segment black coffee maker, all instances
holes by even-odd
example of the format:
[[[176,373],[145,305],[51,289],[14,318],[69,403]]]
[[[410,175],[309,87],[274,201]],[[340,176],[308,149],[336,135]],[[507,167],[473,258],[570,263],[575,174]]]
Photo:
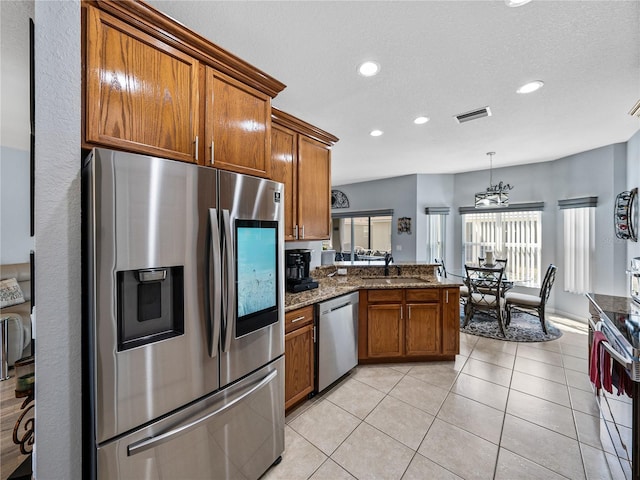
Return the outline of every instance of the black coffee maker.
[[[313,289],[318,287],[318,283],[314,281],[309,274],[311,255],[311,250],[297,249],[285,251],[287,291],[295,293]]]

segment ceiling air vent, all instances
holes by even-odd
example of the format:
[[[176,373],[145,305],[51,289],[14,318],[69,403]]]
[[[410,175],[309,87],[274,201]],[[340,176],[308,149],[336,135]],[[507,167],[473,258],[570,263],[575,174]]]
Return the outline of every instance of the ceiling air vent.
[[[640,117],[640,99],[629,112],[630,115]]]
[[[457,115],[455,117],[458,123],[462,123],[484,117],[491,116],[491,111],[489,107],[485,107],[478,109]]]

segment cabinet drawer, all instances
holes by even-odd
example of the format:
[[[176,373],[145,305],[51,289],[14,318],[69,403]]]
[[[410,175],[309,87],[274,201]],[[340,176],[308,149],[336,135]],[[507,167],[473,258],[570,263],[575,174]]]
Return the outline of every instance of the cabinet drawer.
[[[314,310],[313,305],[309,305],[309,306],[295,310],[285,313],[285,333],[293,331],[301,327],[313,322],[314,316]]]
[[[403,291],[399,289],[395,289],[391,290],[387,289],[382,289],[378,290],[368,290],[367,295],[367,300],[370,302],[402,302],[403,298]]]
[[[436,288],[431,289],[406,289],[406,302],[414,301],[439,302],[440,298],[440,289]]]

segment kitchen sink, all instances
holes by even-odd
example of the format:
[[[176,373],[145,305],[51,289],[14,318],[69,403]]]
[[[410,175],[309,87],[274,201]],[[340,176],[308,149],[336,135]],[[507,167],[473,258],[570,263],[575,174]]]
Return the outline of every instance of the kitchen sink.
[[[412,277],[363,277],[362,279],[365,285],[400,285],[404,284],[425,283],[429,282],[420,278]]]

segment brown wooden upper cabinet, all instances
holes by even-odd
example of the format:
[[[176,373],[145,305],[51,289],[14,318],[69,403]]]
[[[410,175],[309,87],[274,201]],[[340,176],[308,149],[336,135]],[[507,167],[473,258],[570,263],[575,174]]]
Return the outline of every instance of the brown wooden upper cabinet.
[[[198,61],[178,50],[112,16],[94,8],[88,8],[86,30],[86,66],[85,137],[87,142],[196,163],[196,139],[199,127],[199,110]]]
[[[83,146],[89,148],[98,145],[205,165],[263,177],[271,175],[271,99],[284,89],[285,85],[230,53],[217,46],[141,1],[86,0],[82,2],[84,23],[84,129]]]
[[[271,173],[271,97],[260,92],[207,66],[206,70],[205,125],[205,161],[207,165],[251,175],[270,177]]]
[[[319,240],[328,239],[330,235],[331,181],[331,146],[338,141],[336,137],[280,110],[272,108],[271,154],[272,162],[272,179],[285,184],[285,240]]]

